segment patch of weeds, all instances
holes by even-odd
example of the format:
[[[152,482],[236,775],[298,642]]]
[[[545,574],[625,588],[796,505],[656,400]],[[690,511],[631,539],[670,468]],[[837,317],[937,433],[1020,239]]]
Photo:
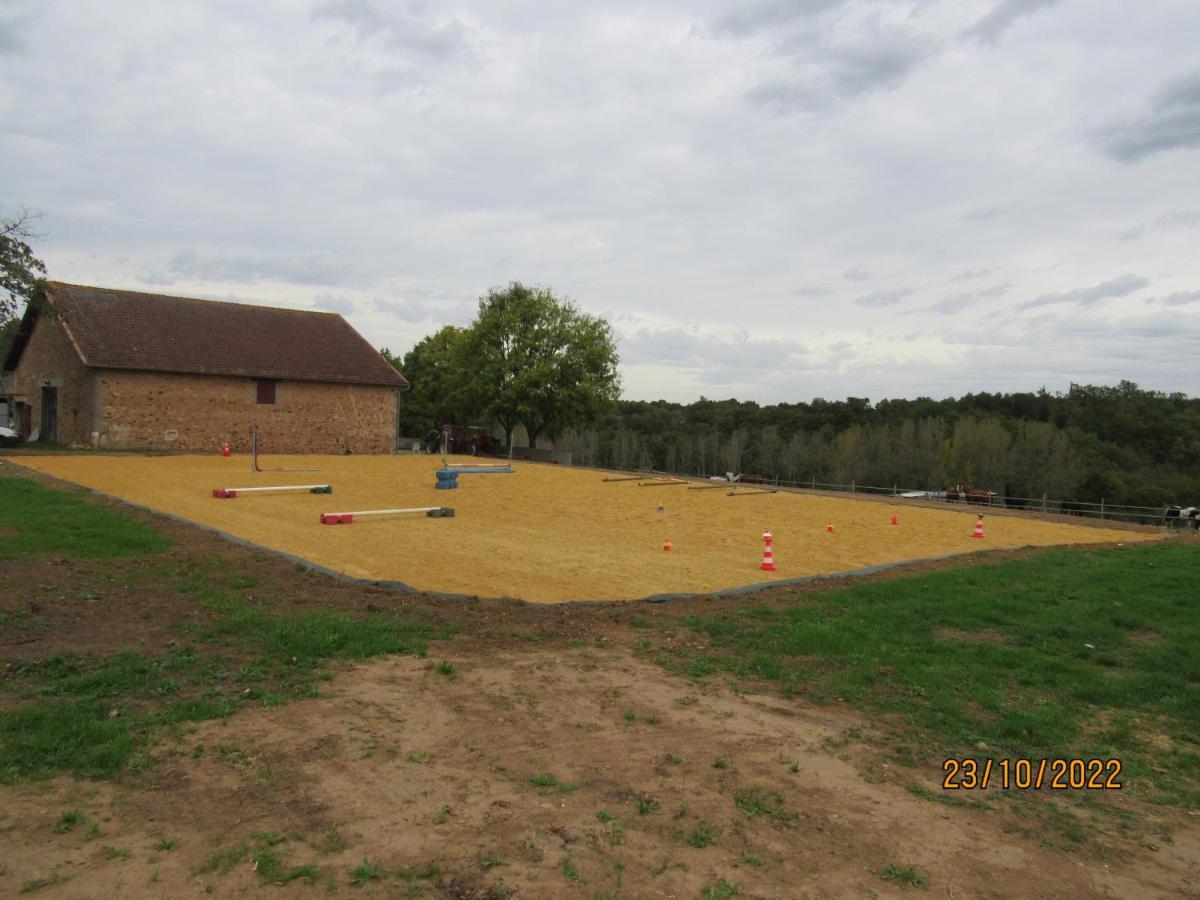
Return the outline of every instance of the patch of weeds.
[[[178,838],[164,836],[154,844],[153,849],[157,851],[163,852],[171,850],[177,846]]]
[[[716,843],[715,835],[711,827],[704,824],[696,825],[687,839],[687,844],[694,848],[704,848],[712,845]]]
[[[698,698],[690,696],[686,696],[676,699],[676,704],[682,707],[693,705],[698,702]]]
[[[77,826],[85,822],[86,818],[82,813],[77,810],[74,810],[62,813],[57,824],[53,828],[54,833],[63,834],[70,832]]]
[[[670,864],[669,858],[664,858],[661,864],[651,869],[650,872],[651,876],[656,877],[664,873],[668,868]]]
[[[740,864],[754,866],[758,867],[763,865],[763,860],[760,854],[745,852],[741,855]]]
[[[507,865],[500,857],[493,855],[480,855],[479,860],[480,866],[486,871],[502,866]]]
[[[240,843],[231,847],[218,850],[211,854],[197,871],[197,875],[212,872],[217,872],[221,874],[226,874],[249,856],[250,848],[244,844]]]
[[[119,848],[109,845],[104,845],[101,849],[101,855],[108,860],[118,859],[123,860],[128,860],[130,856],[130,851],[125,848]]]
[[[275,846],[286,841],[286,836],[279,832],[268,830],[257,834],[256,837],[268,847]]]
[[[702,891],[701,896],[707,900],[723,900],[739,895],[739,888],[733,883],[723,878],[719,878],[704,887]]]
[[[799,761],[794,761],[789,768],[793,774],[797,774],[801,771],[801,767]]]
[[[371,862],[368,858],[364,858],[363,862],[359,865],[349,870],[351,878],[351,884],[356,887],[361,887],[371,881],[381,880],[383,876],[383,871],[382,867],[375,863]]]
[[[453,816],[453,809],[448,805],[443,805],[435,815],[432,821],[434,825],[439,825],[443,824]]]
[[[597,812],[596,816],[599,821],[606,824],[613,821],[615,817],[606,810],[603,809]]]
[[[651,623],[648,619],[640,618],[634,618],[630,623],[632,627],[642,629],[651,628]]]
[[[576,868],[570,856],[564,856],[560,862],[560,869],[566,878],[571,881],[582,884],[584,880]]]
[[[646,815],[659,811],[659,803],[651,798],[643,796],[639,796],[636,801],[636,804],[639,815]]]
[[[636,642],[635,647],[635,652],[649,652],[653,647],[653,643],[647,639],[641,639]]]
[[[713,768],[724,770],[729,768],[729,761],[723,757],[718,757],[713,763]]]
[[[551,788],[555,789],[560,793],[566,793],[576,790],[575,785],[560,782],[555,776],[549,773],[536,773],[529,778],[531,785],[540,789],[546,789]]]
[[[674,765],[678,765],[682,763],[682,757],[678,755],[674,754],[668,754],[667,760],[670,764]]]
[[[455,668],[454,664],[446,660],[441,660],[436,666],[436,671],[440,674],[448,678],[453,679],[455,676]]]
[[[650,715],[643,718],[643,723],[650,725],[657,725],[660,721],[658,717],[653,715]]]
[[[19,893],[24,894],[33,893],[44,888],[64,883],[70,880],[70,876],[64,874],[60,872],[56,871],[46,878],[36,879],[25,881],[20,889]]]
[[[625,709],[622,714],[622,719],[625,724],[634,724],[636,721],[636,714],[634,710],[630,709]]]
[[[785,808],[783,796],[776,792],[768,792],[760,787],[752,787],[735,792],[734,798],[736,806],[749,816],[758,815],[764,815],[788,826],[794,825],[800,814],[790,812]]]
[[[103,836],[103,832],[98,822],[93,820],[89,822],[87,831],[85,837],[86,840],[93,840]]]
[[[425,880],[431,880],[437,878],[441,872],[440,868],[436,862],[428,862],[427,863],[415,864],[397,869],[397,876],[404,880],[409,881],[416,879]]]
[[[432,760],[432,754],[424,751],[411,751],[407,753],[405,758],[407,762],[417,764],[426,764]]]
[[[919,887],[927,883],[929,879],[929,875],[920,873],[911,866],[902,867],[894,863],[890,863],[878,874],[882,880],[895,882],[904,887]]]
[[[626,838],[626,832],[624,824],[621,821],[617,820],[610,823],[610,828],[608,838],[610,846],[618,846],[624,843]]]
[[[251,855],[252,867],[263,884],[282,884],[285,878],[285,872],[282,864],[274,850],[266,849],[255,850]]]

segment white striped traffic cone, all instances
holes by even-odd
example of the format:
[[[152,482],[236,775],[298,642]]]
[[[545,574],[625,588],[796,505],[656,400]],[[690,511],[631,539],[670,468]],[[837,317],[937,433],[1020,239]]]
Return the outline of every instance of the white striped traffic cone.
[[[772,546],[773,536],[769,531],[765,531],[762,536],[764,541],[763,559],[760,568],[763,570],[772,571],[776,571],[776,566],[773,560],[773,553]]]
[[[972,538],[981,539],[985,537],[984,533],[983,516],[982,514],[978,514],[977,521],[975,525],[974,532],[971,536]]]

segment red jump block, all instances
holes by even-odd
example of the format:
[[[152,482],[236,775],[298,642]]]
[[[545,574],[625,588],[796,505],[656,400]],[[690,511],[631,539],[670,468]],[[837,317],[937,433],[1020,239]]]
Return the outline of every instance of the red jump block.
[[[230,489],[213,489],[212,494],[213,498],[236,498],[237,494],[236,490]]]
[[[320,514],[320,522],[327,525],[348,524],[353,524],[353,515],[349,513],[343,514]]]

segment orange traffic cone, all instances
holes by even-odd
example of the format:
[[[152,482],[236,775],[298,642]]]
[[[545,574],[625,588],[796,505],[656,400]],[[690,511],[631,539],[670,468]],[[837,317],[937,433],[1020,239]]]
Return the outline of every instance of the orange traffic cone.
[[[671,543],[669,539],[664,539],[663,546],[662,548],[663,552],[671,552]]]
[[[773,560],[773,553],[772,546],[773,536],[769,531],[765,531],[762,536],[764,541],[763,559],[760,568],[763,570],[772,571],[776,571],[776,566]]]
[[[222,445],[222,457],[230,457],[231,453],[230,447],[228,441],[224,441]]]
[[[972,533],[971,538],[982,539],[985,537],[984,531],[983,518],[983,514],[978,514],[973,534]]]
[[[831,522],[826,527],[826,533],[830,534],[834,534],[834,528]]]
[[[898,525],[898,518],[896,515],[892,515],[890,523],[893,527]]]

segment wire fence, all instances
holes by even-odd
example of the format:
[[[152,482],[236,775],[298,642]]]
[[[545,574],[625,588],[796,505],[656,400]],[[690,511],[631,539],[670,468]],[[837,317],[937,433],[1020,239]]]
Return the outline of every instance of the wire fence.
[[[738,478],[738,483],[759,484],[796,490],[856,493],[945,502],[957,505],[987,507],[1086,517],[1100,520],[1152,525],[1187,524],[1184,520],[1167,520],[1165,508],[1125,504],[1110,504],[1103,497],[1099,502],[1053,499],[1046,496],[1038,498],[1006,496],[993,492],[974,491],[969,494],[909,488],[863,484],[819,482],[814,477],[807,480],[788,480],[750,476]],[[648,469],[641,472],[647,477],[704,478],[699,476]],[[626,473],[630,470],[616,467],[591,465],[587,468]]]

